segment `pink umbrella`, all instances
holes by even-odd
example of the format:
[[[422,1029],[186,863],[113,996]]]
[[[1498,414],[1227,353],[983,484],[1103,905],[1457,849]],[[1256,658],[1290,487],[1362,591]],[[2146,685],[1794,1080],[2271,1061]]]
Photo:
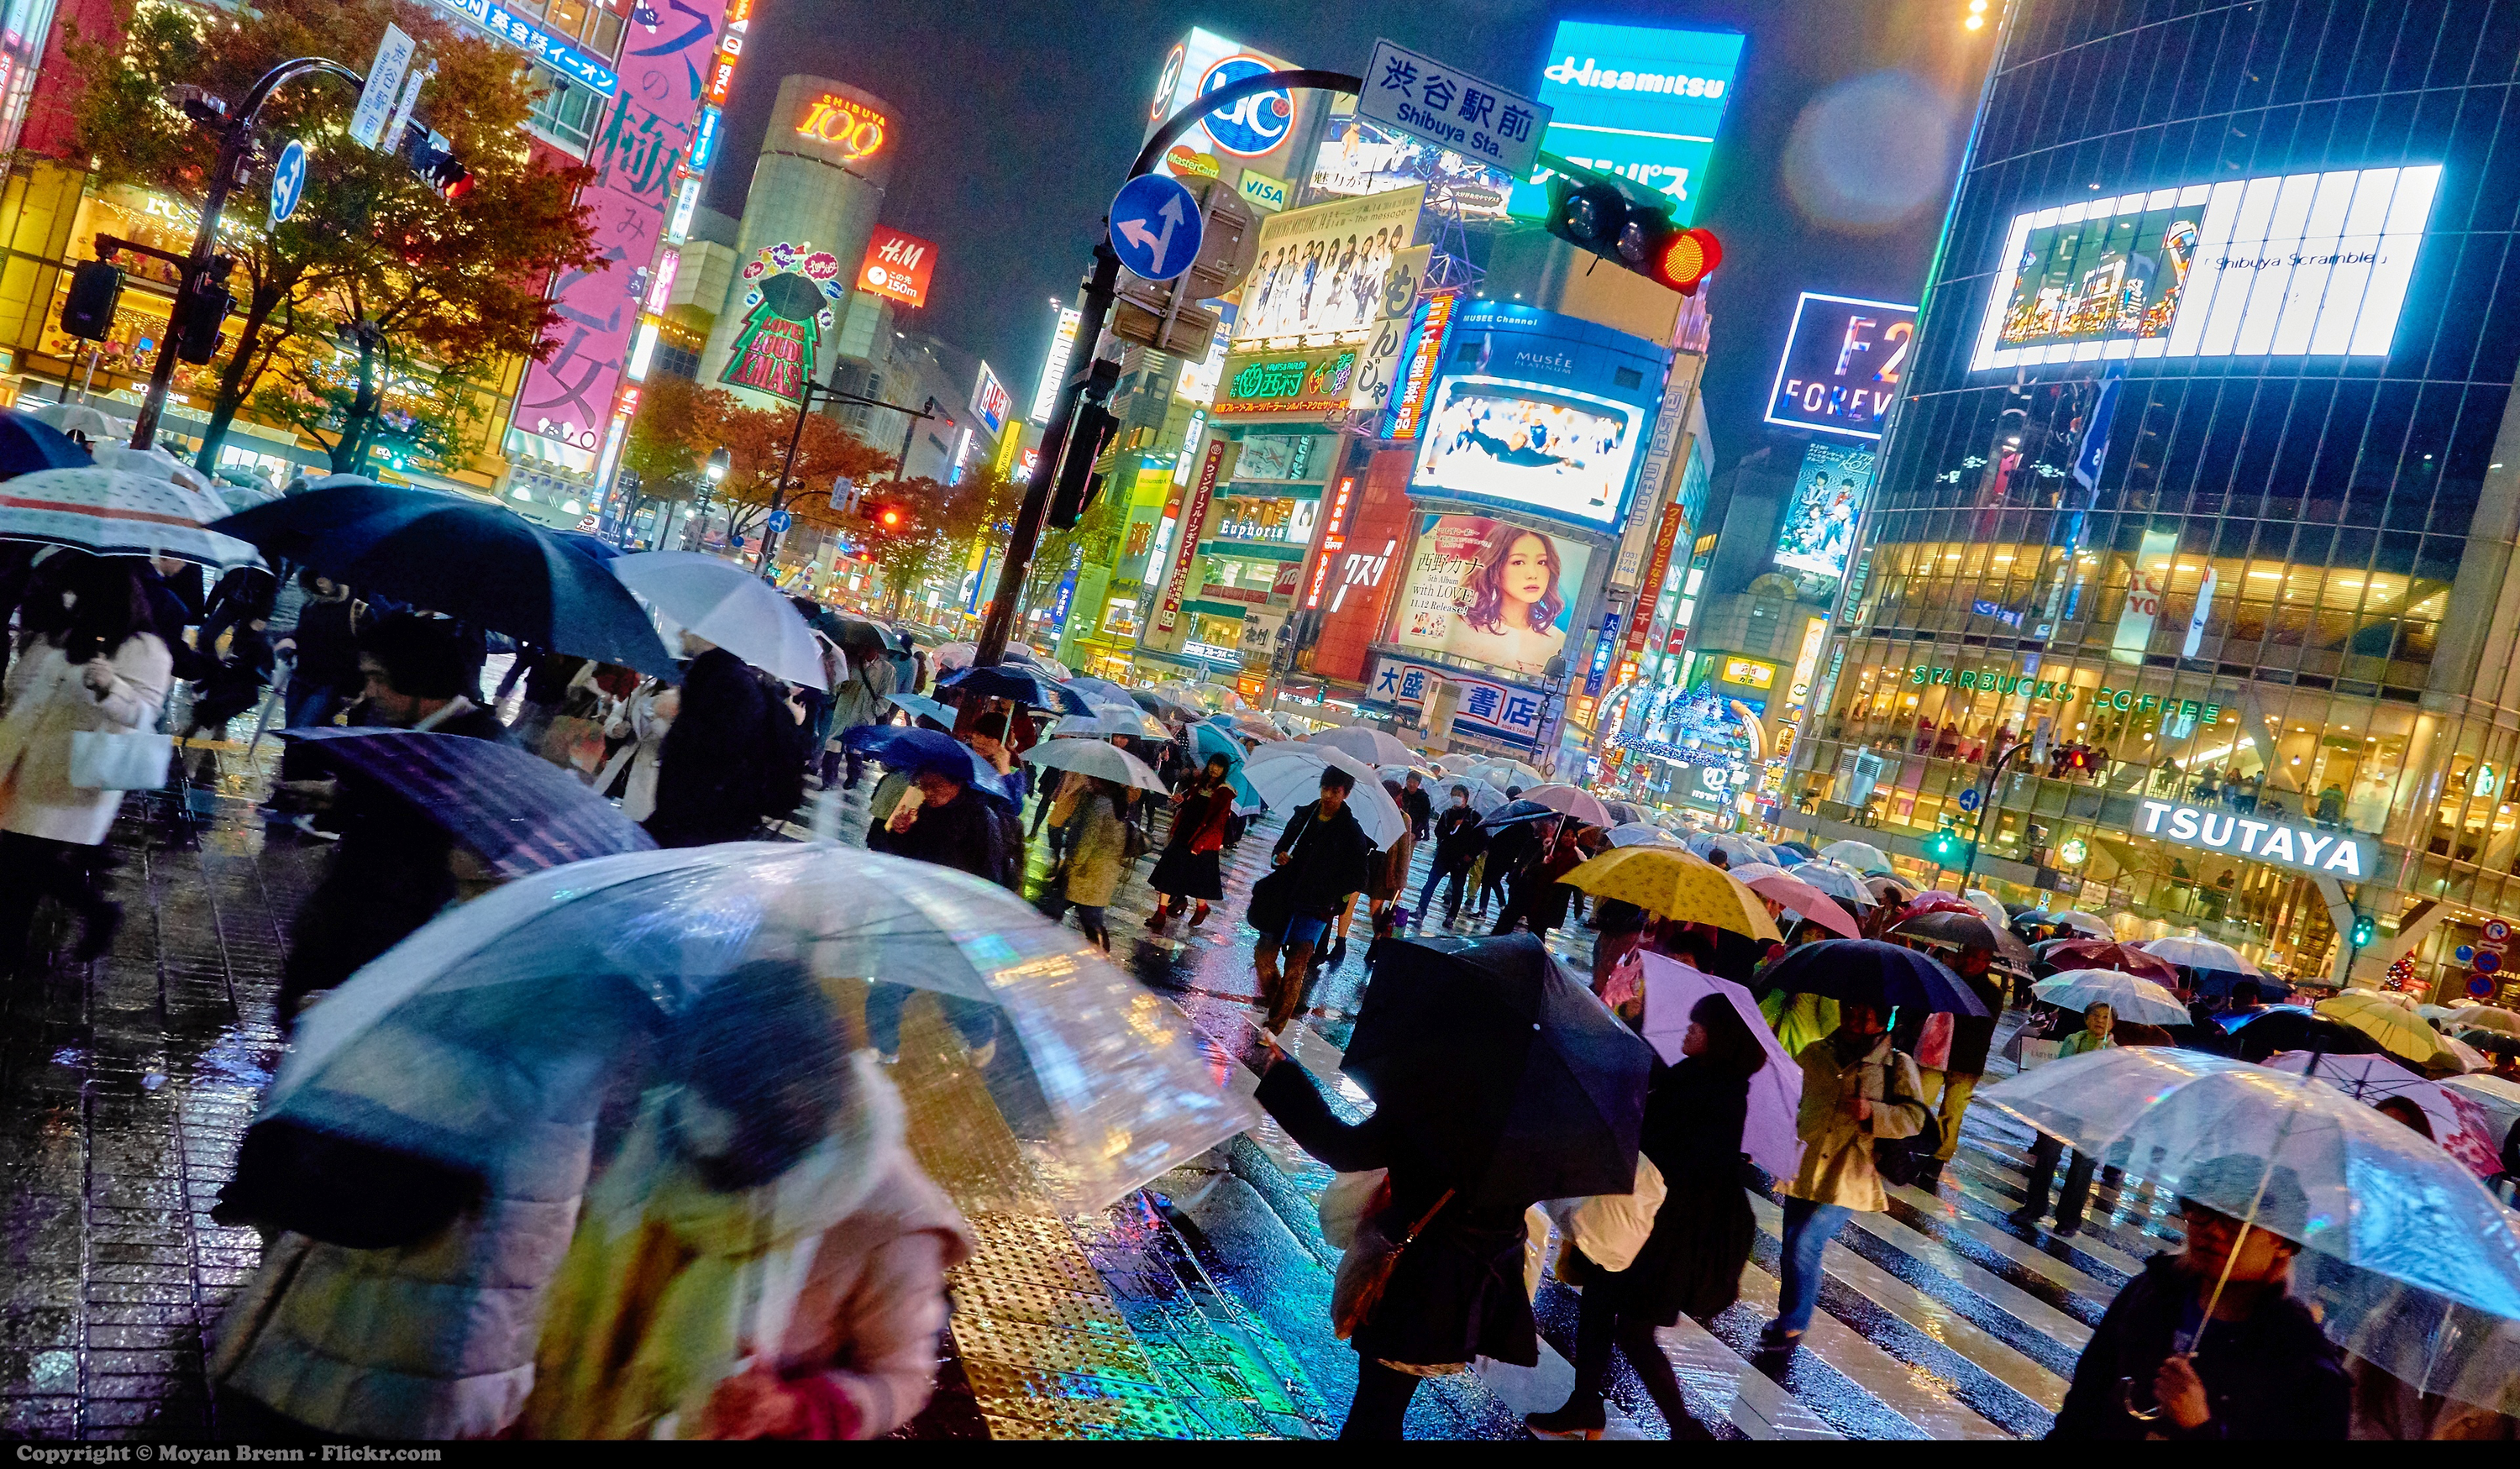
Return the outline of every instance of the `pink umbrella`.
[[[1861,927],[1857,919],[1826,893],[1773,865],[1753,863],[1740,865],[1731,869],[1732,875],[1761,895],[1844,937],[1861,937]]]
[[[1614,824],[1607,810],[1598,799],[1580,787],[1565,782],[1539,785],[1525,790],[1522,797],[1562,813],[1587,825],[1608,826]]]
[[[2499,1137],[2488,1114],[2474,1100],[2421,1077],[2382,1054],[2318,1054],[2317,1078],[2370,1105],[2396,1095],[2408,1098],[2422,1109],[2437,1143],[2479,1177],[2491,1177],[2501,1171],[2498,1153]],[[2307,1051],[2284,1051],[2261,1063],[2270,1069],[2304,1075],[2315,1053]]]
[[[1688,965],[1659,954],[1641,953],[1645,994],[1643,1037],[1667,1063],[1678,1064],[1690,1014],[1699,1000],[1712,995],[1724,996],[1760,1043],[1769,1059],[1751,1080],[1742,1147],[1762,1169],[1788,1180],[1797,1174],[1802,1143],[1796,1127],[1801,1089],[1800,1065],[1784,1051],[1766,1022],[1749,991],[1739,984],[1705,974]]]

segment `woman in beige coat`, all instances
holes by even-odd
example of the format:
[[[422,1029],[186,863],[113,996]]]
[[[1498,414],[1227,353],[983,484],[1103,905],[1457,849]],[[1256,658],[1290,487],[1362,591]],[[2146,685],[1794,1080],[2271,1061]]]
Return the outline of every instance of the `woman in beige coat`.
[[[72,552],[51,557],[22,606],[22,639],[5,684],[5,712],[0,712],[0,962],[15,961],[24,951],[37,902],[47,893],[83,917],[84,931],[73,957],[92,961],[110,948],[122,914],[96,886],[97,850],[105,842],[123,798],[121,790],[81,787],[72,782],[71,750],[76,733],[131,734],[154,729],[172,679],[172,653],[156,629],[136,559],[96,557]]]
[[[1126,873],[1128,830],[1122,803],[1132,794],[1107,780],[1083,777],[1064,829],[1067,833],[1064,898],[1076,908],[1079,922],[1088,937],[1108,952],[1106,911]]]

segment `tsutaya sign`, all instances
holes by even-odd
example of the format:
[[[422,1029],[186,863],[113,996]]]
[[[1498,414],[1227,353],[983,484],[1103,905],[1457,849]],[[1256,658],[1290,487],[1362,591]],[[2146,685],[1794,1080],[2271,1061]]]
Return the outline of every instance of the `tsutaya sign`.
[[[2195,848],[2228,852],[2313,872],[2359,880],[2369,872],[2371,865],[2366,839],[2343,833],[2315,831],[2284,824],[2147,799],[2139,802],[2142,813],[2134,833]]]

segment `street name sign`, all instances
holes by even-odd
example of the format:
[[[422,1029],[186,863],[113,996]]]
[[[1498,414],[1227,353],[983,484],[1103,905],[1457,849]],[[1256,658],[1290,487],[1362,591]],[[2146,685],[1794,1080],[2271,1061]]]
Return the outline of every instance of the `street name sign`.
[[[394,110],[416,52],[414,40],[395,25],[388,23],[365,79],[349,129],[354,142],[373,151],[390,151],[400,140],[383,140],[385,124]]]
[[[1356,111],[1364,118],[1409,134],[1526,181],[1536,169],[1541,141],[1552,112],[1552,108],[1384,39],[1377,40],[1365,74]]]

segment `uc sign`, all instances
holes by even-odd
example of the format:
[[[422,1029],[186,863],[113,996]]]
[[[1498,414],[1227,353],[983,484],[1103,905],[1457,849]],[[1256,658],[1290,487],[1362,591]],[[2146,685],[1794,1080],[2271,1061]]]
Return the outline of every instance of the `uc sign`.
[[[850,162],[866,158],[879,152],[886,141],[888,122],[879,112],[848,99],[826,93],[810,104],[795,129],[796,134],[837,149]]]

